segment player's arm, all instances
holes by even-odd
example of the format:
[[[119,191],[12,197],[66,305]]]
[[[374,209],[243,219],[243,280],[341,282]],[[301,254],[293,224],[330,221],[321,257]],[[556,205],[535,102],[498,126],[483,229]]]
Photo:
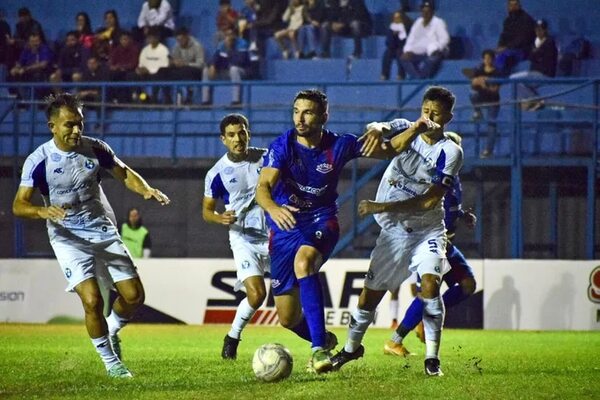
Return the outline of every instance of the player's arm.
[[[464,211],[463,211],[459,217],[459,218],[468,228],[473,229],[475,228],[477,221],[477,217],[474,213],[472,208],[470,208]]]
[[[299,211],[296,208],[287,206],[280,206],[272,199],[272,191],[279,178],[280,173],[279,169],[268,167],[263,167],[260,173],[256,190],[256,198],[257,204],[267,212],[278,227],[283,230],[290,230],[295,226],[296,222],[292,212],[295,211]]]
[[[395,120],[391,122],[374,122],[367,125],[366,131],[359,140],[363,142],[361,152],[363,156],[384,159],[392,158],[396,155],[408,149],[413,140],[420,134],[432,129],[439,128],[438,124],[425,117],[421,117],[413,123],[405,120]],[[402,132],[393,136],[390,141],[385,141],[384,137],[394,134],[395,130],[402,130]],[[402,122],[399,124],[393,124],[398,121]]]
[[[130,190],[141,195],[147,200],[153,198],[158,201],[162,205],[166,205],[170,203],[170,199],[163,193],[159,190],[150,186],[140,175],[128,166],[119,160],[109,171],[116,179],[121,181]]]
[[[218,213],[216,210],[217,200],[208,196],[204,196],[202,207],[202,215],[205,222],[229,226],[235,222],[237,218],[234,210],[226,211],[223,213]]]
[[[66,211],[60,207],[54,206],[45,207],[43,206],[36,206],[31,203],[31,201],[34,191],[34,187],[20,186],[19,187],[13,202],[13,214],[18,217],[33,219],[49,219],[55,221],[61,221],[66,215]]]
[[[439,185],[432,185],[425,193],[405,200],[390,202],[377,202],[369,200],[363,200],[359,203],[358,212],[361,217],[371,214],[375,214],[387,212],[405,212],[424,211],[432,209],[441,202],[446,192],[446,188]]]

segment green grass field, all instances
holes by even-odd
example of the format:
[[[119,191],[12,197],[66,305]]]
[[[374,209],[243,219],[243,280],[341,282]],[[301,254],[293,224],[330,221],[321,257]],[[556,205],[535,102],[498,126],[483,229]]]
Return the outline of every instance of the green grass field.
[[[220,360],[221,340],[229,327],[215,326],[132,325],[122,331],[123,358],[136,377],[130,381],[112,380],[105,376],[104,369],[89,340],[82,325],[30,325],[0,324],[0,399],[265,399],[427,399],[530,399],[534,398],[577,399],[600,398],[600,334],[596,332],[514,332],[459,330],[446,330],[443,337],[442,364],[445,376],[441,378],[426,378],[423,373],[423,347],[412,334],[406,342],[407,347],[420,354],[406,358],[386,356],[382,353],[383,342],[389,337],[389,330],[370,329],[365,339],[366,354],[363,359],[347,365],[339,372],[318,376],[304,372],[310,351],[307,344],[282,328],[250,327],[245,331],[236,362]],[[251,367],[252,354],[259,345],[268,342],[280,342],[287,346],[294,356],[295,367],[290,378],[282,382],[269,384],[255,381]],[[342,342],[346,335],[346,329],[335,329],[336,333]]]

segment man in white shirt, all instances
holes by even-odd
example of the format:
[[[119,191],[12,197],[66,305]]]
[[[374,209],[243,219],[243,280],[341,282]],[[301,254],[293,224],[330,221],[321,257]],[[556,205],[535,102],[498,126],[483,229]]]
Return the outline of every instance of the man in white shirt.
[[[416,20],[411,29],[405,44],[403,54],[401,58],[403,68],[409,77],[415,79],[427,79],[433,77],[437,70],[444,56],[447,54],[450,40],[446,24],[444,20],[434,15],[434,10],[432,2],[428,1],[423,1],[421,5],[422,16]]]
[[[163,40],[167,37],[173,36],[175,25],[174,21],[173,10],[168,0],[146,0],[143,5],[138,18],[138,27],[146,37],[150,27],[157,27],[159,31],[161,40]]]
[[[160,69],[169,66],[169,50],[164,44],[160,43],[160,34],[158,28],[154,27],[148,30],[147,39],[146,38],[148,44],[140,52],[138,65],[134,72],[128,75],[128,79],[132,81],[142,81],[157,80],[161,77],[157,73]],[[152,87],[153,99],[156,100],[158,96],[158,86]]]

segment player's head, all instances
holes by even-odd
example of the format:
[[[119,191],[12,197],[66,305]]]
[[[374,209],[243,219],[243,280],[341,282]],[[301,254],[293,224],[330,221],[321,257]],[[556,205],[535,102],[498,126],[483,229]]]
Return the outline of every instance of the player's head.
[[[142,221],[141,213],[140,213],[138,208],[137,207],[133,207],[128,210],[127,219],[127,224],[131,227],[135,228],[139,227],[143,224]]]
[[[328,118],[328,103],[327,96],[321,91],[314,89],[299,91],[294,98],[293,109],[293,119],[296,132],[299,136],[307,136],[320,135],[323,128]]]
[[[443,127],[452,119],[453,115],[452,111],[456,100],[454,95],[446,88],[439,86],[431,86],[426,91],[423,97],[421,112],[422,116],[426,117],[437,123],[441,126],[440,131],[443,131]]]
[[[443,132],[447,138],[451,140],[459,146],[463,145],[462,144],[462,138],[458,133],[450,131]]]
[[[51,95],[46,98],[47,108],[46,107],[47,125],[52,133],[57,147],[62,150],[70,150],[76,147],[80,142],[83,131],[84,122],[83,119],[83,105],[77,96],[67,93],[62,93],[55,95]]]
[[[224,145],[227,147],[229,156],[233,159],[244,159],[247,154],[250,137],[249,123],[247,118],[243,114],[234,113],[226,116],[220,121],[220,137]]]

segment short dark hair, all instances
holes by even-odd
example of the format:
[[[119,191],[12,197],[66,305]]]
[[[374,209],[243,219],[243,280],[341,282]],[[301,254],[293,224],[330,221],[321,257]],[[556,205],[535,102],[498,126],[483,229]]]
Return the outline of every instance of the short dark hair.
[[[492,49],[484,49],[481,54],[482,58],[486,56],[486,55],[490,55],[492,58],[493,60],[495,57],[495,51]]]
[[[317,103],[319,107],[319,110],[323,113],[327,112],[328,108],[328,101],[327,97],[325,93],[317,89],[306,89],[308,90],[303,90],[297,93],[294,99],[294,103],[300,99],[305,99]]]
[[[226,127],[230,125],[243,125],[249,131],[249,122],[247,118],[243,115],[238,113],[227,114],[221,121],[220,124],[220,134],[224,136]]]
[[[157,26],[153,26],[149,27],[146,34],[146,38],[153,36],[153,37],[158,38],[160,39],[161,35],[161,32],[159,27]]]
[[[175,36],[183,35],[187,35],[189,34],[189,30],[187,27],[183,26],[177,28],[175,32]]]
[[[61,93],[56,95],[52,94],[45,98],[46,105],[46,109],[45,113],[48,120],[50,120],[53,116],[57,115],[61,107],[66,107],[74,111],[79,110],[83,108],[83,104],[77,96],[67,92]]]
[[[23,7],[18,10],[18,16],[20,17],[27,16],[31,16],[31,14],[30,10],[26,7]]]
[[[452,112],[456,99],[454,95],[451,91],[444,87],[438,86],[430,86],[426,91],[423,97],[423,102],[428,101],[437,101],[441,103],[448,112]]]

